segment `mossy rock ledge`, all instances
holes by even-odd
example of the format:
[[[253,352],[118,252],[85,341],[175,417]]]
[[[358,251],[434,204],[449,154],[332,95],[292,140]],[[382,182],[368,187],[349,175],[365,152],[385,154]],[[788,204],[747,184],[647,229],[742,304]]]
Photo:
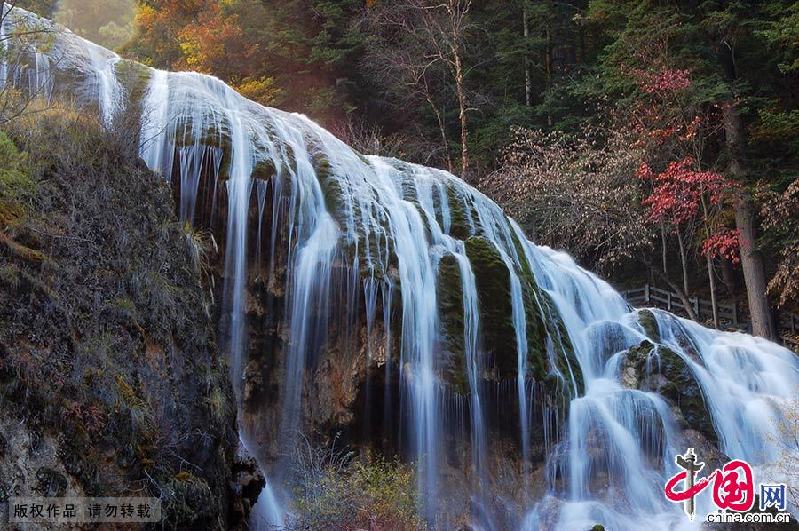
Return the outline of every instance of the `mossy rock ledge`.
[[[499,252],[491,241],[481,236],[471,236],[465,242],[466,253],[475,275],[480,317],[480,329],[482,350],[485,356],[481,365],[493,373],[493,377],[499,380],[514,378],[517,371],[517,350],[516,337],[512,319],[512,308],[510,288],[510,273]]]
[[[647,309],[638,311],[638,321],[646,336],[655,343],[659,343],[661,340],[661,336],[659,326],[655,316],[651,310],[645,310]]]
[[[462,294],[462,282],[460,269],[455,257],[451,254],[443,256],[438,265],[438,300],[443,341],[439,362],[442,368],[442,378],[458,393],[468,393],[468,381],[466,372],[464,334],[464,320]]]
[[[521,242],[514,231],[512,234],[513,242],[521,263],[521,270],[519,276],[522,288],[527,328],[528,351],[527,362],[529,375],[537,381],[542,381],[547,394],[562,394],[570,398],[584,394],[584,382],[580,366],[575,354],[566,326],[551,296],[539,287]],[[553,349],[555,366],[550,366],[548,347]]]
[[[679,355],[668,347],[646,340],[628,350],[621,365],[622,383],[628,387],[641,390],[658,392],[667,400],[677,414],[678,418],[685,427],[698,431],[714,445],[718,442],[717,435],[700,386],[691,369]]]
[[[471,236],[465,242],[465,249],[476,279],[480,318],[480,338],[484,359],[480,360],[487,378],[498,380],[516,379],[518,370],[518,354],[516,332],[513,321],[511,289],[511,273],[500,252],[491,241],[482,236]],[[527,356],[527,377],[545,384],[549,392],[572,394],[572,377],[578,394],[583,390],[582,376],[564,325],[554,305],[545,292],[539,289],[526,261],[522,266],[522,271],[517,271],[521,285],[526,324]],[[454,278],[443,283],[446,290],[456,290],[460,295],[460,283],[456,270]],[[548,338],[551,338],[557,367],[549,367]],[[442,319],[446,324],[452,320],[445,312],[459,310],[453,306],[446,308],[442,306]],[[567,386],[559,385],[553,374],[560,371],[568,382]],[[448,301],[449,295],[442,291],[441,298]]]

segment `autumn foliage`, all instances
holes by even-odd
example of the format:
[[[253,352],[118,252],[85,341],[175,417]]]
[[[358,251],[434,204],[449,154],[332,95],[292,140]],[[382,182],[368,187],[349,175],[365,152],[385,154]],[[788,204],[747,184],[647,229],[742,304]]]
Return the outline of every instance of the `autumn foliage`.
[[[664,69],[653,72],[638,69],[633,72],[641,90],[648,94],[664,94],[677,92],[688,88],[691,84],[690,71],[686,69],[663,68]]]
[[[747,194],[755,182],[768,182],[769,194],[782,194],[796,177],[799,122],[796,93],[796,9],[792,2],[705,2],[686,4],[630,1],[528,2],[453,2],[349,0],[137,0],[136,35],[123,54],[162,68],[212,73],[252,100],[305,114],[343,136],[362,151],[398,154],[415,162],[457,169],[456,153],[470,151],[471,166],[489,192],[541,242],[564,247],[588,264],[619,271],[639,254],[659,250],[658,268],[669,276],[681,267],[685,292],[706,288],[696,284],[697,265],[714,277],[739,262],[731,179]],[[767,273],[784,303],[798,304],[799,290],[781,288],[796,285],[795,240],[787,215],[774,220],[765,208],[756,222],[756,239],[767,238],[778,261]],[[732,173],[724,111],[732,105],[741,117],[743,165]],[[454,43],[465,67],[460,78],[448,60]],[[472,6],[455,18],[439,16],[446,6]],[[727,284],[724,296],[739,297],[739,281]],[[61,0],[60,4],[96,5],[102,0]],[[761,203],[776,207],[792,202],[760,197]],[[54,4],[53,0],[16,0],[28,4]],[[611,134],[594,134],[600,129],[617,129]]]
[[[218,3],[210,3],[199,15],[196,20],[191,21],[177,32],[177,37],[183,56],[183,61],[189,69],[205,73],[223,72],[229,69],[225,65],[231,62],[232,53],[235,48],[237,55],[248,55],[248,47],[240,48],[242,32],[235,15],[226,15]]]
[[[715,171],[699,171],[694,169],[698,164],[690,157],[686,157],[679,161],[669,163],[664,171],[655,174],[647,163],[642,164],[637,173],[638,177],[653,182],[652,193],[642,201],[649,209],[650,219],[655,222],[663,221],[677,226],[697,217],[701,212],[703,197],[715,206],[720,204],[724,193],[734,187],[733,183]]]
[[[716,214],[724,208],[723,200],[736,189],[737,184],[716,171],[700,169],[701,164],[693,155],[687,154],[676,160],[660,163],[666,167],[657,172],[645,161],[639,168],[635,176],[650,184],[650,191],[643,201],[648,210],[648,220],[679,232],[686,225],[704,225],[704,239],[698,242],[700,253],[712,260],[725,259],[736,265],[740,262],[739,250],[740,244],[739,232],[726,227],[718,222]],[[701,136],[706,125],[700,116],[681,107],[681,97],[691,86],[691,72],[685,69],[664,68],[651,72],[639,70],[634,73],[638,87],[648,98],[636,109],[638,131],[651,143],[650,150],[662,155],[664,147],[676,153],[702,150]]]
[[[154,57],[158,59],[158,64],[173,70],[190,70],[217,76],[224,80],[247,97],[266,105],[273,104],[278,91],[273,78],[263,75],[256,66],[258,46],[245,34],[240,16],[231,3],[208,0],[148,0],[140,4],[136,20],[138,34],[129,51],[145,62]]]
[[[789,243],[779,248],[777,270],[769,284],[769,290],[775,297],[780,306],[787,307],[799,300],[799,179],[794,179],[782,194],[768,193],[762,209],[765,228],[775,234],[779,239]]]
[[[643,150],[633,147],[631,131],[620,127],[605,130],[587,127],[577,135],[550,134],[518,128],[514,132],[514,140],[506,149],[499,169],[481,182],[480,187],[503,204],[507,211],[528,230],[537,243],[567,249],[578,258],[596,268],[606,269],[651,251],[652,231],[641,203],[641,184],[632,177],[642,160]]]
[[[739,229],[723,229],[715,234],[714,234],[703,242],[702,247],[702,255],[714,258],[722,258],[728,260],[735,265],[740,264],[740,241],[741,235]]]

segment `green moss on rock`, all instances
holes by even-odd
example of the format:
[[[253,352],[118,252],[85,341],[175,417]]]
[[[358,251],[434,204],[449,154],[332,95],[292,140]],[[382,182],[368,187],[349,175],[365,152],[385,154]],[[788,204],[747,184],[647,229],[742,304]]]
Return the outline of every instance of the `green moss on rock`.
[[[510,273],[499,252],[491,242],[482,236],[471,236],[465,242],[467,256],[470,261],[476,280],[480,314],[480,327],[483,349],[487,357],[483,366],[495,370],[500,380],[515,377],[517,365],[517,350],[515,334],[512,319],[512,311],[510,291]]]
[[[467,206],[458,196],[453,186],[447,184],[446,189],[446,197],[449,206],[451,222],[450,229],[450,235],[458,239],[465,241],[471,234],[471,230],[466,213]]]
[[[456,392],[465,393],[469,391],[466,370],[464,336],[464,324],[462,282],[460,268],[455,257],[451,255],[446,255],[440,260],[438,268],[438,284],[437,288],[442,337],[444,344],[439,362],[442,368],[442,377],[453,387]]]
[[[717,437],[701,388],[693,372],[680,355],[664,345],[656,345],[646,340],[627,351],[621,367],[622,381],[626,386],[643,390],[657,391],[674,407],[682,414],[685,425],[701,433],[715,445]]]
[[[638,320],[640,325],[643,329],[646,336],[654,342],[659,343],[661,339],[660,331],[658,323],[653,313],[649,310],[640,310],[638,313]]]
[[[339,181],[335,179],[328,179],[320,180],[320,185],[324,196],[326,207],[329,213],[337,219],[343,210],[344,206],[343,190]]]
[[[253,170],[252,175],[252,179],[258,179],[266,181],[270,181],[276,174],[276,168],[274,162],[270,159],[264,159],[257,162]]]
[[[552,342],[552,346],[554,350],[556,367],[558,371],[570,385],[573,381],[574,389],[569,387],[565,390],[572,398],[575,391],[578,396],[584,393],[585,389],[581,368],[564,322],[549,294],[538,288],[536,284],[532,284],[542,308],[544,315],[549,317],[542,324],[540,312],[529,318],[540,330],[541,324],[546,328],[546,333]],[[540,351],[540,342],[539,349],[530,349],[531,354],[547,355]],[[539,333],[532,339],[546,341],[546,337]]]
[[[527,261],[526,254],[515,232],[510,231],[521,266],[519,275],[524,297],[527,328],[528,352],[528,367],[535,379],[553,381],[546,377],[552,372],[556,371],[562,375],[567,387],[561,390],[570,396],[576,391],[578,396],[584,392],[583,376],[565,325],[554,302],[547,292],[539,288],[531,266]],[[550,367],[547,343],[549,339],[553,350],[556,367]]]
[[[481,236],[473,236],[466,239],[466,251],[476,277],[480,311],[480,328],[482,344],[487,356],[485,366],[494,372],[497,379],[515,378],[518,370],[518,351],[513,316],[511,292],[511,274],[499,251],[492,242]],[[552,387],[552,391],[572,396],[584,392],[584,385],[582,375],[564,324],[554,304],[545,291],[539,289],[529,265],[519,247],[521,271],[517,271],[522,290],[522,298],[526,321],[527,361],[528,376],[539,382],[555,382],[558,378],[550,378],[557,372],[563,376],[562,383]],[[552,348],[556,366],[551,368],[548,348]]]
[[[152,70],[137,62],[123,59],[118,62],[115,67],[116,77],[125,89],[128,97],[128,101],[135,105],[139,105],[143,99],[148,87],[152,74]]]
[[[332,167],[328,157],[324,153],[318,152],[313,154],[312,159],[313,168],[318,180],[321,182],[328,180],[332,172]]]
[[[658,346],[659,360],[659,373],[669,382],[659,388],[659,392],[667,399],[676,405],[682,412],[686,422],[691,428],[695,429],[707,437],[713,443],[717,442],[717,437],[701,388],[692,371],[679,355],[667,347]]]

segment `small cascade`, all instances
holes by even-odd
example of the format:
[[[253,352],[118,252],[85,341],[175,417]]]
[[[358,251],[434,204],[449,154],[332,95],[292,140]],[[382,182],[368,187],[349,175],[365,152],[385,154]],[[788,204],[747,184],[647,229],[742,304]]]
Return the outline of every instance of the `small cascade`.
[[[739,457],[757,465],[772,463],[780,459],[780,452],[785,446],[783,429],[786,425],[785,408],[796,400],[799,378],[796,355],[769,341],[739,333],[717,332],[659,310],[651,310],[656,317],[663,342],[683,359],[702,386],[720,441],[721,448],[727,455]]]
[[[250,528],[256,531],[266,531],[275,529],[279,529],[285,525],[286,514],[282,509],[279,503],[269,480],[268,479],[264,486],[253,509],[254,514],[251,518],[250,524]]]
[[[225,305],[229,313],[230,359],[234,388],[239,396],[246,336],[244,310],[244,305],[247,276],[247,266],[246,259],[248,212],[252,182],[251,175],[254,161],[248,131],[237,106],[239,102],[234,92],[228,87],[220,84],[221,97],[226,105],[222,108],[227,111],[225,116],[231,132],[231,158],[229,176],[226,182],[229,207],[229,212],[226,232],[227,242],[225,257],[226,301]],[[193,184],[190,193],[196,194],[196,184]],[[195,183],[199,181],[198,177],[192,176]]]
[[[107,127],[111,125],[116,114],[121,109],[122,88],[116,76],[116,66],[120,60],[119,56],[103,48],[85,40],[85,46],[94,74],[94,87],[102,121]]]
[[[387,222],[393,246],[392,252],[397,258],[398,279],[402,301],[400,367],[404,372],[405,388],[410,396],[411,422],[414,452],[419,458],[419,490],[427,495],[426,505],[428,509],[437,502],[438,482],[437,472],[440,455],[440,397],[436,385],[433,352],[438,323],[435,268],[426,244],[426,224],[412,203],[402,200],[402,174],[387,160],[374,157],[369,159],[370,165],[360,169],[361,177],[351,190],[359,192],[356,201],[364,201],[360,193],[366,193],[365,198],[380,197],[387,200],[380,207],[381,220],[370,216],[365,225],[377,241],[383,222]],[[387,256],[383,256],[378,246],[375,257],[383,260],[382,269],[388,268]],[[360,206],[361,213],[370,206],[364,204]],[[343,150],[345,144],[336,141]]]
[[[3,54],[0,58],[0,88],[5,88],[8,77],[8,65],[9,61],[8,54],[10,49],[8,31],[11,25],[10,17],[7,16],[8,12],[12,9],[11,6],[4,5],[2,12],[0,12],[0,54]]]
[[[46,101],[50,100],[53,84],[50,55],[37,49],[37,41],[43,40],[33,32],[24,32],[25,27],[36,18],[31,15],[22,17],[26,25],[22,29],[12,21],[10,14],[12,9],[7,3],[4,7],[4,15],[0,24],[0,88],[4,88],[9,82],[16,88],[27,92],[30,96],[42,98]]]
[[[242,438],[270,478],[254,510],[254,527],[280,526],[291,510],[291,456],[298,438],[315,429],[346,431],[354,444],[397,454],[415,465],[419,510],[432,526],[445,527],[466,513],[479,528],[588,529],[599,523],[611,529],[692,527],[679,507],[666,501],[661,490],[692,435],[730,456],[750,460],[766,478],[784,451],[799,452],[778,429],[799,387],[799,360],[776,344],[748,336],[711,330],[661,311],[634,311],[610,285],[576,265],[567,254],[533,244],[495,203],[448,172],[387,158],[359,154],[306,117],[257,105],[212,76],[154,70],[127,61],[70,33],[62,31],[51,51],[33,51],[36,76],[47,71],[56,93],[72,94],[110,126],[121,109],[140,109],[139,154],[175,190],[179,218],[197,229],[212,230],[225,244],[220,332],[238,402]],[[696,415],[677,414],[680,405],[661,384],[670,369],[694,392]],[[246,392],[252,372],[269,392]],[[250,341],[261,328],[272,328],[270,341]],[[26,86],[40,88],[42,78],[34,77]],[[123,66],[136,75],[118,75]]]
[[[170,122],[169,109],[169,76],[166,71],[154,70],[148,86],[143,105],[142,116],[142,125],[140,135],[140,155],[149,168],[163,176],[167,180],[171,179],[172,171],[172,160],[174,149],[170,149],[166,144],[167,127]]]
[[[52,93],[52,79],[50,71],[50,60],[48,56],[40,52],[36,51],[34,54],[34,65],[32,70],[29,74],[28,87],[28,91],[33,94],[41,95],[45,100],[49,100]]]
[[[467,370],[471,400],[470,406],[471,414],[471,446],[472,460],[476,478],[476,493],[481,497],[488,494],[484,491],[488,488],[487,471],[487,436],[484,418],[484,407],[480,399],[480,382],[482,371],[478,341],[479,313],[476,280],[467,257],[461,245],[458,253],[453,254],[457,260],[462,281],[464,329],[465,360],[468,366]]]

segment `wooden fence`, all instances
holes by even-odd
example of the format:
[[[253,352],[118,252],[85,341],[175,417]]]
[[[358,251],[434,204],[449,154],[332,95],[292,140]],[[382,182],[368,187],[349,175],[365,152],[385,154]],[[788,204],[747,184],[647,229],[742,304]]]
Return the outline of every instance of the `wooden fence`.
[[[623,291],[622,294],[629,303],[634,306],[651,306],[663,308],[671,312],[687,316],[682,299],[674,292],[658,288],[646,283],[642,288]],[[745,312],[741,312],[736,304],[717,303],[717,308],[720,328],[746,331],[751,333],[751,324]],[[796,337],[799,332],[799,315],[788,312],[780,312],[778,322],[779,333],[784,344],[794,350],[799,352],[799,341]],[[712,319],[712,302],[698,297],[690,297],[689,302],[698,320],[703,321]]]

